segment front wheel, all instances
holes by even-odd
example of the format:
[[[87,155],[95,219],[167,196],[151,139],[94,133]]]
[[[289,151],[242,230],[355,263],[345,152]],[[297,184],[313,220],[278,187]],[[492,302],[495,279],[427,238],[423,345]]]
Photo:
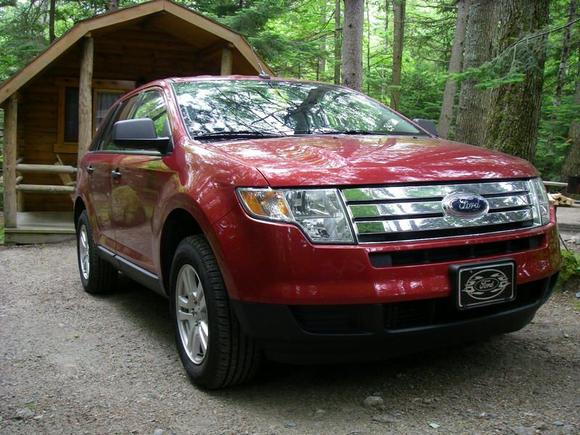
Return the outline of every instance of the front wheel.
[[[260,353],[254,341],[243,333],[235,316],[231,311],[225,285],[214,255],[206,239],[200,235],[185,238],[179,245],[172,264],[171,275],[171,310],[175,325],[176,343],[181,360],[190,378],[195,384],[210,389],[215,389],[235,385],[249,380],[256,373],[260,360]]]

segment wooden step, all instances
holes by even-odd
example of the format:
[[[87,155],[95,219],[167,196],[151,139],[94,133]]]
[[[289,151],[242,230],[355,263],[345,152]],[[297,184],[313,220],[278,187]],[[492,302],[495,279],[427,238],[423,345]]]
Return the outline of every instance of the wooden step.
[[[75,231],[72,212],[18,212],[17,219],[18,224],[16,228],[5,228],[5,243],[26,244],[51,243],[74,239],[75,237]]]

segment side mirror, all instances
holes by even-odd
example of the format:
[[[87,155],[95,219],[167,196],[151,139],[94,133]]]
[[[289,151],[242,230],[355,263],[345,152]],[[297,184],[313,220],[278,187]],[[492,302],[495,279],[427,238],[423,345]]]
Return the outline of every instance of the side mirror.
[[[158,151],[163,154],[168,151],[170,143],[170,137],[157,137],[153,121],[149,118],[139,118],[119,121],[114,124],[112,134],[114,143],[120,147],[137,150]]]
[[[436,136],[439,136],[437,130],[435,122],[433,120],[425,119],[413,119],[413,121],[426,131]]]

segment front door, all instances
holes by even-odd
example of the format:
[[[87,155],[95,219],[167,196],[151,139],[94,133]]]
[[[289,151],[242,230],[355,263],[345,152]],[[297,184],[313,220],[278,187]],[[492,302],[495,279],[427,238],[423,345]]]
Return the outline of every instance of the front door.
[[[145,149],[141,152],[137,150],[127,151],[121,154],[116,162],[111,195],[112,217],[115,229],[116,250],[120,256],[151,272],[155,270],[154,264],[155,256],[153,249],[153,230],[152,226],[155,211],[160,201],[161,192],[169,179],[173,176],[174,172],[165,165],[163,156],[153,150]],[[153,120],[158,137],[171,137],[167,114],[165,101],[160,90],[147,90],[140,95],[127,119],[149,118]]]

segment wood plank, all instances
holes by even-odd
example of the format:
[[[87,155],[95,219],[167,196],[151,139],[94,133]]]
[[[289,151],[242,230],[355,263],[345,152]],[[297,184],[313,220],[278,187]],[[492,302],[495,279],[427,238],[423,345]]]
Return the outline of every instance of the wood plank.
[[[16,166],[16,170],[22,172],[44,173],[65,174],[74,174],[78,171],[75,167],[67,165],[54,165],[32,164],[19,164]]]
[[[543,182],[545,186],[554,187],[567,187],[568,185],[568,183],[561,182],[547,181],[543,181]]]
[[[87,36],[84,40],[83,55],[80,68],[79,91],[79,122],[78,145],[78,165],[80,165],[81,160],[88,150],[90,145],[93,131],[92,124],[93,117],[92,112],[92,86],[93,70],[94,48],[94,41],[91,36]]]
[[[72,193],[75,191],[75,187],[71,186],[55,185],[42,185],[24,184],[20,184],[16,186],[16,190],[23,192],[40,193]]]
[[[44,231],[34,233],[25,230],[16,232],[9,232],[8,229],[5,233],[5,244],[37,244],[58,243],[74,239],[75,237],[74,232],[68,232],[64,234],[56,233],[49,231],[44,232]]]
[[[16,177],[17,141],[17,119],[18,106],[17,95],[13,95],[9,98],[5,112],[3,164],[4,188],[4,200],[3,204],[4,210],[4,220],[6,228],[13,228],[17,226],[17,210]]]

